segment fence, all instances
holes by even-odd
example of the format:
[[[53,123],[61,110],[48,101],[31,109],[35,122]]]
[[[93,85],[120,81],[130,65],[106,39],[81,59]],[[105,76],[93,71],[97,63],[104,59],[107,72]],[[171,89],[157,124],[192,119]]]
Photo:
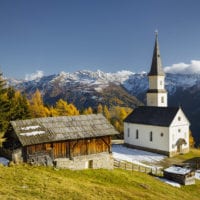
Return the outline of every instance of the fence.
[[[163,170],[162,168],[154,167],[148,167],[140,165],[139,165],[125,161],[114,160],[114,168],[118,168],[126,170],[135,171],[141,172],[149,174],[152,174],[158,176],[163,176]]]

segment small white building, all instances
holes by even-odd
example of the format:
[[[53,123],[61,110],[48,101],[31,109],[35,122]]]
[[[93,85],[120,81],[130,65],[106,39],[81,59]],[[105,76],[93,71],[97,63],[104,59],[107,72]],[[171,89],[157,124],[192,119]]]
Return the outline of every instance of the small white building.
[[[151,69],[148,75],[149,79],[149,89],[147,92],[147,106],[137,107],[124,121],[124,140],[126,145],[131,147],[164,154],[170,156],[170,157],[180,153],[187,153],[189,150],[189,127],[190,123],[184,113],[180,107],[168,107],[167,102],[167,92],[165,89],[165,74],[162,68],[157,33],[156,38],[152,62]]]

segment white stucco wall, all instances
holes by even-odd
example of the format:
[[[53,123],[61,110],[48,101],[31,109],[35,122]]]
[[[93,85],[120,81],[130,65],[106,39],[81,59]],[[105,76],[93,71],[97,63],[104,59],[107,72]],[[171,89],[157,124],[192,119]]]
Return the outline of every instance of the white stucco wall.
[[[169,152],[173,152],[177,151],[177,146],[176,144],[179,139],[183,139],[185,140],[187,144],[183,145],[182,144],[182,149],[189,149],[189,126],[190,124],[188,120],[181,109],[179,109],[177,113],[169,127],[153,126],[150,125],[136,124],[124,122],[124,142],[127,144],[158,150]],[[153,134],[153,141],[150,141],[150,134],[151,130]],[[139,136],[137,140],[136,138],[136,130],[140,131],[139,132]],[[163,133],[163,136],[161,136],[161,133]],[[129,135],[128,132],[128,128],[129,130]]]
[[[165,127],[154,126],[137,124],[128,123],[124,123],[124,142],[127,144],[129,144],[147,148],[155,149],[156,150],[169,151],[169,136],[168,131],[169,133],[169,128]],[[136,139],[136,132],[137,128],[139,132],[139,137],[140,138]],[[153,135],[153,139],[154,140],[150,141],[150,134],[151,130]],[[128,127],[130,131],[129,132],[129,138],[128,135]],[[161,136],[161,133],[163,133],[163,136]]]
[[[167,107],[167,100],[168,102],[167,96],[167,92],[163,93],[163,92],[158,93],[157,92],[153,93],[147,93],[147,106],[154,106]],[[163,90],[165,89],[165,76],[149,76],[149,89]]]
[[[165,76],[149,76],[149,89],[164,89],[165,87]]]
[[[167,107],[167,93],[147,93],[147,106],[156,106],[163,107]],[[163,97],[164,101],[162,103],[162,99]]]
[[[185,139],[185,140],[187,144],[183,145],[182,148],[189,148],[189,126],[190,124],[188,120],[181,109],[180,108],[176,115],[170,126],[170,151],[174,151],[178,149],[177,148],[176,144],[179,138]]]

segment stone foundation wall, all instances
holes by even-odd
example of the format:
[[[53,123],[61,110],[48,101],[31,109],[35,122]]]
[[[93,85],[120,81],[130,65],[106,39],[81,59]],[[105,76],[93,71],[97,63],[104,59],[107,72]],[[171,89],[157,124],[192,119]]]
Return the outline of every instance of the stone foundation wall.
[[[79,170],[91,168],[94,169],[104,168],[105,169],[113,169],[113,163],[114,161],[111,154],[104,152],[106,153],[92,154],[93,155],[78,156],[71,159],[65,158],[59,158],[54,160],[55,166],[58,168],[63,168],[75,170]]]
[[[38,165],[39,167],[39,165],[48,166],[53,166],[53,161],[51,157],[47,154],[38,154],[40,153],[37,154],[29,155],[27,161],[27,163],[34,165]]]
[[[22,151],[22,149],[20,148],[12,151],[8,149],[2,148],[0,148],[0,156],[2,156],[16,163],[20,163],[23,162]]]

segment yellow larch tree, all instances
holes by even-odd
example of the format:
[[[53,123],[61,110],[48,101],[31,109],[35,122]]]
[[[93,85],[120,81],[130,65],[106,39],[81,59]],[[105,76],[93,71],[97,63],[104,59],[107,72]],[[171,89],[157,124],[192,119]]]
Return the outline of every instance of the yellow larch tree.
[[[49,109],[48,108],[44,106],[42,96],[39,90],[37,89],[35,93],[32,96],[30,100],[30,108],[31,116],[35,118],[40,117],[46,117],[50,115]]]

